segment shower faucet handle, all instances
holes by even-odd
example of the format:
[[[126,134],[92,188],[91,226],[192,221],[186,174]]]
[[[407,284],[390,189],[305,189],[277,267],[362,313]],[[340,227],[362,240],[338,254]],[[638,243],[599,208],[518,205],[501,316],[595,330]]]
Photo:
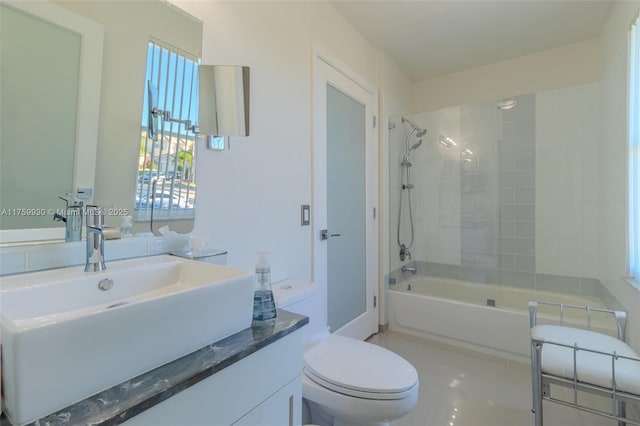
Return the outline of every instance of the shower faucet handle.
[[[320,238],[322,240],[328,240],[330,236],[331,237],[341,236],[341,234],[330,234],[328,230],[329,229],[323,229],[322,231],[321,229]]]

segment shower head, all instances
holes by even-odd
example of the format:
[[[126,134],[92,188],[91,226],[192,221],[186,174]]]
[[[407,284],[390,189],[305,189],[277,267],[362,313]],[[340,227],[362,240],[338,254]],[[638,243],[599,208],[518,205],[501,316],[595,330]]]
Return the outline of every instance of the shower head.
[[[419,127],[415,124],[409,120],[403,117],[401,119],[403,123],[408,123],[412,129],[416,132],[416,137],[421,137],[425,135],[426,133],[426,129],[423,129]]]
[[[410,147],[406,153],[402,163],[400,163],[404,166],[411,166],[411,164],[409,161],[409,157],[412,151],[418,148],[422,143],[422,139],[419,139],[414,145]]]

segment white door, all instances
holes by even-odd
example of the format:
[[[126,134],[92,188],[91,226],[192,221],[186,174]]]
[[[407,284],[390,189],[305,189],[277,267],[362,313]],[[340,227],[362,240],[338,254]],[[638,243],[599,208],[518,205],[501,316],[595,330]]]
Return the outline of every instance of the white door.
[[[314,59],[314,258],[314,279],[325,294],[327,321],[331,332],[364,340],[377,331],[378,318],[377,297],[378,280],[377,255],[377,221],[375,217],[377,204],[377,146],[374,125],[375,91],[349,73],[342,70],[320,53]]]

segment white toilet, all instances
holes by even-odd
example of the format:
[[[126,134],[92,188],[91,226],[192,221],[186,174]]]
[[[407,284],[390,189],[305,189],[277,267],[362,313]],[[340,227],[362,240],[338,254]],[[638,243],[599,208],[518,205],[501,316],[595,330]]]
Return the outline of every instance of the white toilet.
[[[388,425],[389,421],[402,417],[413,409],[417,402],[419,385],[417,372],[411,364],[396,354],[382,347],[358,340],[335,335],[329,335],[323,313],[321,296],[314,284],[306,281],[289,280],[272,285],[277,307],[309,317],[310,323],[303,329],[305,346],[302,383],[303,407],[303,420],[312,422],[321,426],[359,426]]]

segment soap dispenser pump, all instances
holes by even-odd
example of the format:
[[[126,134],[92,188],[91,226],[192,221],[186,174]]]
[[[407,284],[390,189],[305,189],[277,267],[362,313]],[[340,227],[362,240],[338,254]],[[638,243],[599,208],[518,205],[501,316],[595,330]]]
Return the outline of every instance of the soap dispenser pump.
[[[266,258],[269,253],[262,251],[263,252],[258,252],[259,260],[255,267],[256,279],[254,294],[253,319],[255,321],[262,321],[272,319],[276,317],[276,312],[275,303],[272,290],[270,276],[270,266],[267,262]]]

